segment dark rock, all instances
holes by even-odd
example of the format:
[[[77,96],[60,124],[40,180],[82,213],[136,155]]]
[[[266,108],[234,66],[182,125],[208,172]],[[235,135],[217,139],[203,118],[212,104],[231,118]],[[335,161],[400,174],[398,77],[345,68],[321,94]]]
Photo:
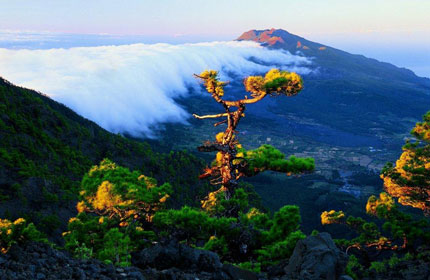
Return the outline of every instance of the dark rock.
[[[9,250],[8,253],[11,259],[17,261],[22,257],[23,253],[23,252],[20,246],[13,245]]]
[[[279,264],[268,267],[267,272],[269,278],[273,278],[277,276],[281,276],[285,274],[284,268],[288,265],[288,260],[283,260],[285,261],[281,261]]]
[[[230,279],[245,280],[258,280],[258,279],[257,275],[250,271],[242,269],[233,265],[229,264],[224,264],[222,269],[232,278]]]
[[[339,278],[342,274],[347,263],[347,255],[339,250],[334,243],[331,237],[328,233],[320,233],[315,236],[310,236],[298,242],[290,259],[288,265],[285,269],[286,276],[293,279],[308,279],[306,280],[321,279],[334,280]]]
[[[133,265],[142,268],[152,267],[160,270],[168,269],[173,267],[185,269],[198,269],[201,271],[214,271],[220,269],[222,266],[218,255],[212,252],[204,250],[192,248],[183,244],[175,243],[171,243],[164,245],[158,244],[152,247],[145,249],[140,252],[133,254],[132,261]]]
[[[131,279],[138,280],[145,280],[145,278],[142,274],[142,273],[137,271],[133,271],[128,274]]]
[[[38,280],[74,279],[79,280],[107,280],[111,279],[138,280],[143,280],[147,279],[156,280],[230,280],[234,279],[257,280],[257,276],[253,273],[228,264],[222,265],[217,254],[209,251],[192,248],[183,244],[173,243],[166,245],[157,245],[137,253],[132,260],[141,267],[134,267],[121,268],[106,264],[94,259],[86,260],[74,259],[66,252],[53,249],[49,245],[41,243],[28,243],[23,245],[16,245],[12,252],[0,256],[0,279],[14,280],[18,279],[27,280],[33,279]],[[37,254],[38,258],[34,258]]]
[[[400,274],[403,279],[414,280],[422,280],[429,279],[430,277],[430,273],[429,264],[415,260],[416,261],[411,261],[407,262],[407,268],[401,270],[399,274]]]

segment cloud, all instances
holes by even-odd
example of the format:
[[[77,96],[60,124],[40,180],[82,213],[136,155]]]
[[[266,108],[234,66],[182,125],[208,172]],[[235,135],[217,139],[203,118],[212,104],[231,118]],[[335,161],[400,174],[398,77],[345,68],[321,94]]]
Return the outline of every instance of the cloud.
[[[310,71],[306,66],[310,63],[306,58],[292,55],[283,51],[268,50],[253,42],[210,42],[205,43],[173,45],[167,44],[138,44],[117,46],[85,47],[66,49],[34,50],[20,50],[0,49],[0,75],[18,85],[38,90],[46,94],[55,100],[66,105],[81,115],[97,123],[104,128],[115,133],[128,133],[134,136],[152,137],[151,127],[167,122],[185,122],[190,115],[175,102],[175,98],[188,96],[190,87],[198,88],[198,84],[193,75],[207,69],[220,69],[221,78],[228,79],[229,74],[244,76],[265,71],[273,65],[304,74]]]

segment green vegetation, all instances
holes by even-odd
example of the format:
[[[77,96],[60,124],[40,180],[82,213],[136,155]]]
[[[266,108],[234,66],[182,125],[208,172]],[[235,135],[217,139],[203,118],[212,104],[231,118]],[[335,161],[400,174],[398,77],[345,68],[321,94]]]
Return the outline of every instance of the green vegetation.
[[[393,198],[385,193],[381,193],[379,197],[371,196],[368,200],[366,207],[366,212],[370,215],[382,220],[382,227],[380,222],[368,221],[362,218],[350,216],[346,218],[345,214],[341,211],[330,211],[322,213],[320,221],[324,224],[345,224],[357,233],[357,236],[351,239],[339,239],[335,240],[336,244],[350,254],[350,260],[347,269],[348,274],[355,279],[360,279],[365,276],[368,277],[368,269],[372,270],[377,273],[381,273],[386,272],[388,266],[395,267],[399,262],[399,256],[403,256],[406,252],[411,253],[416,257],[420,251],[427,250],[423,244],[429,244],[430,240],[430,222],[426,219],[417,219],[408,214],[403,213],[394,202]],[[384,257],[380,257],[381,251],[387,251],[390,258]]]
[[[178,209],[163,209],[171,189],[168,183],[157,187],[155,180],[120,166],[108,160],[103,160],[99,165],[92,167],[84,177],[81,184],[81,194],[82,200],[76,205],[80,213],[69,221],[68,231],[63,234],[66,242],[65,247],[77,257],[86,258],[91,256],[116,265],[126,266],[130,264],[130,253],[150,245],[152,241],[161,242],[166,239],[175,239],[193,246],[203,244],[203,248],[218,253],[224,261],[240,264],[251,263],[260,269],[275,264],[291,255],[297,241],[305,237],[298,227],[301,220],[298,206],[285,206],[272,216],[249,205],[252,190],[246,185],[237,189],[231,199],[226,200],[222,193],[218,194],[215,207],[211,213],[188,205]]]
[[[204,162],[189,153],[178,151],[162,154],[154,152],[147,143],[140,142],[107,132],[94,123],[81,117],[66,107],[34,91],[15,86],[0,78],[0,171],[0,198],[4,203],[0,203],[0,216],[4,217],[8,211],[12,218],[24,217],[38,225],[52,237],[60,231],[50,231],[59,227],[64,230],[66,225],[64,220],[60,220],[60,224],[51,216],[62,210],[62,215],[75,216],[76,211],[67,206],[78,199],[78,192],[81,179],[91,166],[100,162],[103,158],[108,157],[122,165],[135,170],[140,170],[161,182],[170,182],[173,192],[169,202],[171,206],[178,207],[185,204],[197,205],[196,197],[204,197],[210,189],[209,185],[198,180],[199,171],[204,167]],[[22,207],[11,207],[18,204]]]
[[[425,214],[430,214],[430,111],[423,116],[423,122],[418,122],[410,133],[418,140],[414,143],[408,142],[403,147],[403,153],[396,162],[395,167],[392,163],[388,163],[383,169],[381,177],[384,181],[384,186],[388,193],[398,198],[399,203],[421,209]]]
[[[155,212],[163,208],[165,202],[170,196],[172,189],[168,182],[158,187],[155,179],[141,175],[136,171],[132,172],[126,168],[118,166],[109,160],[106,159],[101,162],[99,166],[94,166],[84,177],[81,186],[80,195],[82,199],[77,206],[78,212],[94,212],[103,216],[107,216],[112,219],[117,219],[121,224],[126,224],[132,220],[137,220],[141,222],[150,221]]]
[[[288,174],[299,174],[303,172],[312,172],[315,168],[315,163],[313,158],[298,158],[294,156],[290,156],[287,160],[282,152],[270,145],[264,144],[258,148],[253,150],[238,149],[238,153],[242,152],[244,158],[249,164],[247,167],[247,173],[252,174],[259,172],[266,170],[268,170],[280,172],[284,172]]]
[[[39,231],[36,228],[33,223],[27,223],[24,218],[19,218],[13,222],[6,219],[0,219],[0,252],[5,253],[9,250],[12,245],[17,244],[21,244],[30,241],[47,242],[47,240],[43,234]]]

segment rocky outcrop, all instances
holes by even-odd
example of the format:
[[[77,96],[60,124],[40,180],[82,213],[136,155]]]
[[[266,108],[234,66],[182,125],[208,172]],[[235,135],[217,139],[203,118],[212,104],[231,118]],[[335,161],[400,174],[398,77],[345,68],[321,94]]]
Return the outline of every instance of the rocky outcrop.
[[[315,236],[310,236],[305,239],[299,241],[296,246],[287,266],[285,268],[286,277],[281,279],[304,279],[308,280],[319,279],[335,280],[341,277],[348,260],[347,255],[339,250],[334,243],[331,237],[328,233],[320,233]]]
[[[75,259],[66,252],[53,249],[48,244],[31,242],[20,246],[14,245],[7,254],[0,254],[0,280],[31,279],[41,280],[60,279],[64,280],[71,279],[87,280],[98,279],[112,279],[141,280],[145,279],[154,280],[240,280],[256,280],[260,279],[253,273],[229,264],[222,265],[217,254],[209,251],[192,248],[185,245],[172,242],[165,245],[158,244],[133,255],[133,267],[121,268],[105,264],[95,259],[85,260]]]
[[[86,260],[74,259],[67,252],[53,249],[48,244],[31,242],[20,246],[14,245],[7,254],[0,254],[0,280],[7,279],[80,279],[84,280],[91,279],[125,279],[178,280],[230,280],[289,279],[304,279],[308,280],[317,279],[350,279],[342,274],[348,258],[335,245],[329,234],[321,233],[316,236],[311,236],[298,242],[291,258],[282,262],[269,270],[267,275],[259,275],[230,264],[222,264],[217,254],[209,251],[194,248],[172,241],[165,244],[158,244],[131,255],[133,267],[125,268],[119,268],[112,265],[108,265],[94,259]]]
[[[78,260],[73,258],[66,252],[53,249],[48,245],[43,243],[28,243],[22,246],[13,246],[6,255],[0,254],[0,280],[26,279],[45,280],[53,279],[57,280],[60,279],[64,280],[71,279],[87,280],[92,279],[126,279],[141,280],[146,279],[141,270],[132,267],[128,268],[118,268],[112,265],[107,265],[95,259],[87,260]]]
[[[161,270],[175,267],[181,269],[198,269],[202,271],[212,272],[220,270],[222,266],[218,255],[210,251],[192,248],[186,245],[173,242],[168,243],[170,244],[164,245],[159,244],[143,250],[132,255],[132,264],[137,267],[141,268],[145,268],[149,267]]]
[[[238,279],[249,280],[258,280],[257,275],[249,271],[241,269],[231,264],[222,264],[218,255],[210,251],[192,248],[184,244],[172,242],[166,244],[158,244],[152,247],[145,249],[140,252],[133,254],[132,260],[133,265],[144,270],[150,275],[157,277],[149,279],[173,279],[228,280]]]

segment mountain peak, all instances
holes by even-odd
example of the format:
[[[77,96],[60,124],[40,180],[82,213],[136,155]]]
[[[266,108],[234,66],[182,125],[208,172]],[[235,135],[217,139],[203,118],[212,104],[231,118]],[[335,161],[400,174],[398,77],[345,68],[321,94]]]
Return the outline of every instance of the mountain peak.
[[[286,42],[285,41],[282,37],[281,35],[292,35],[285,30],[272,28],[271,29],[259,30],[251,30],[244,33],[239,37],[237,39],[238,41],[247,40],[253,41],[265,44],[272,46],[278,43],[282,44]],[[284,34],[277,34],[279,33],[286,33]]]
[[[241,41],[245,40],[257,42],[267,46],[278,48],[283,48],[293,52],[297,50],[311,50],[321,51],[327,48],[323,45],[309,41],[299,36],[290,33],[283,29],[279,29],[271,28],[272,29],[258,30],[251,30],[244,33],[235,40]]]

